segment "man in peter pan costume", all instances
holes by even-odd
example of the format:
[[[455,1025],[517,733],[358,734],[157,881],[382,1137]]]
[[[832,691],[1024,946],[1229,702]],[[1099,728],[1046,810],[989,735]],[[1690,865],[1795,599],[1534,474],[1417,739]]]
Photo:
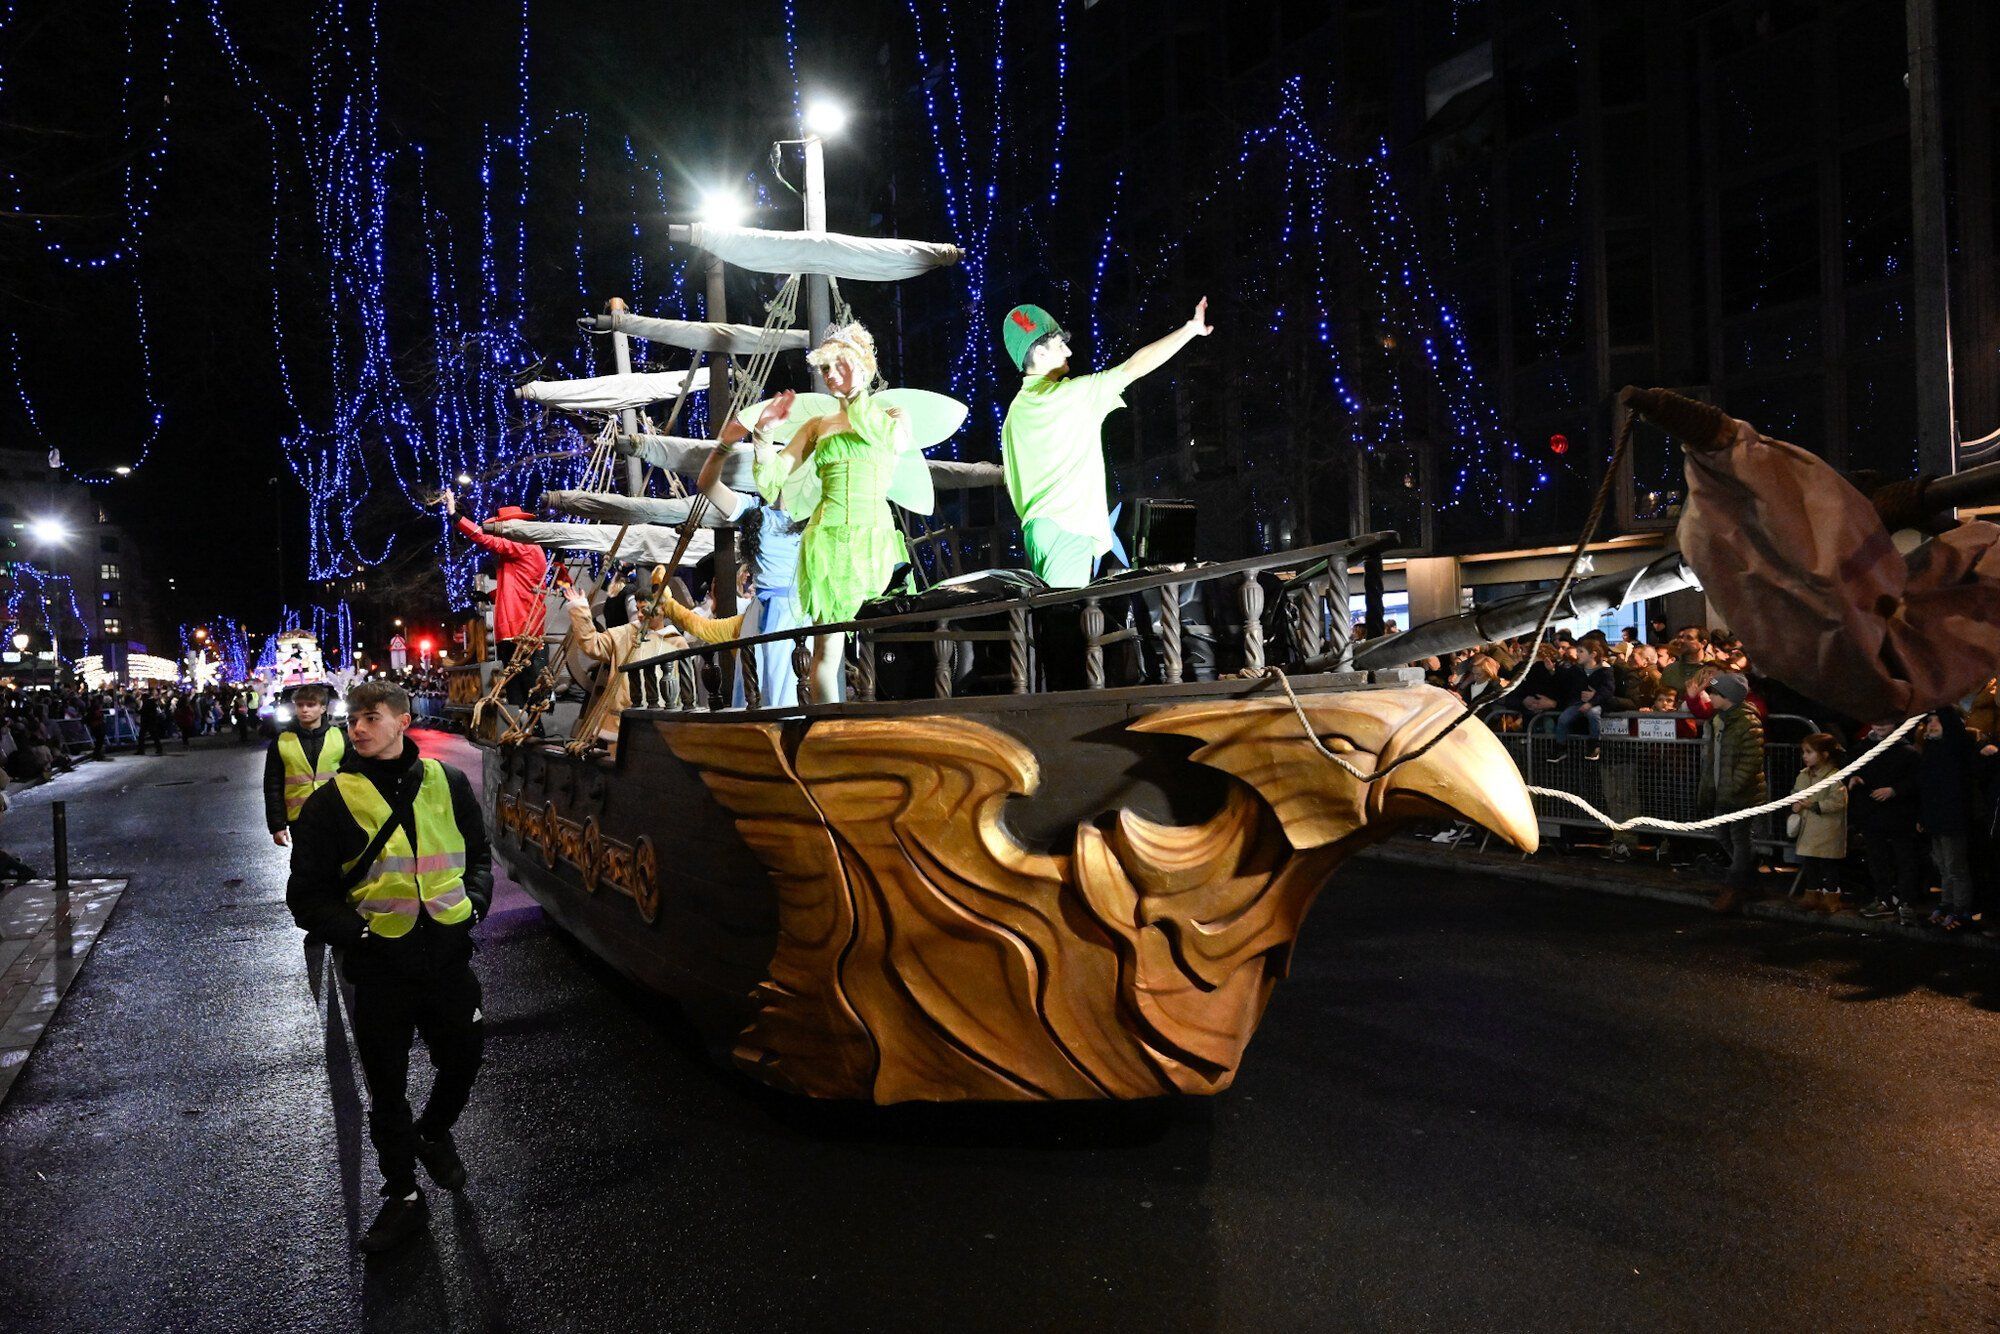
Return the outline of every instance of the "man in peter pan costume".
[[[1022,526],[1026,550],[1033,572],[1052,588],[1077,588],[1089,583],[1098,560],[1113,548],[1101,438],[1101,422],[1124,403],[1122,392],[1132,382],[1162,367],[1192,339],[1210,334],[1204,296],[1188,322],[1165,337],[1138,350],[1122,364],[1094,374],[1070,376],[1068,335],[1048,312],[1032,304],[1017,307],[1008,313],[1002,329],[1006,351],[1025,378],[1002,423],[1003,462],[1009,492]]]

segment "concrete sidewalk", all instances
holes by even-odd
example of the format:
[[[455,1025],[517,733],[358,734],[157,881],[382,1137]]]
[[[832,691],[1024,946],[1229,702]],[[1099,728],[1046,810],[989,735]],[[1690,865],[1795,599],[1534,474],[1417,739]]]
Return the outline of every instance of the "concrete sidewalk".
[[[0,1102],[5,1098],[109,918],[127,883],[122,879],[72,879],[67,894],[59,893],[53,881],[29,881],[0,892]]]
[[[1666,902],[1707,910],[1720,886],[1719,879],[1698,873],[1682,873],[1646,858],[1621,862],[1600,856],[1595,848],[1566,852],[1553,845],[1532,856],[1501,850],[1478,851],[1479,831],[1453,845],[1436,843],[1427,838],[1397,837],[1360,854],[1376,861],[1431,870],[1496,876],[1539,885]],[[1740,915],[1800,925],[1890,937],[1933,946],[1944,945],[2000,953],[2000,939],[1983,935],[1978,927],[1947,933],[1927,925],[1902,925],[1893,918],[1868,919],[1851,910],[1829,915],[1802,908],[1786,895],[1793,881],[1793,867],[1781,866],[1765,872],[1760,894],[1745,905]]]

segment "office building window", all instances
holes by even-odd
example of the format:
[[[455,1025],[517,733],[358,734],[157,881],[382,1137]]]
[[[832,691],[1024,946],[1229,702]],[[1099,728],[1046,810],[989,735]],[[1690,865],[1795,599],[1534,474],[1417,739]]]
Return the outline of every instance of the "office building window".
[[[119,565],[111,563],[103,563],[100,568],[100,579],[104,581],[115,581],[120,578]]]
[[[102,629],[105,634],[114,636],[122,633],[122,628],[120,618],[108,617],[102,620]]]
[[[117,607],[119,603],[119,594],[117,590],[106,589],[101,592],[101,600],[104,607]]]

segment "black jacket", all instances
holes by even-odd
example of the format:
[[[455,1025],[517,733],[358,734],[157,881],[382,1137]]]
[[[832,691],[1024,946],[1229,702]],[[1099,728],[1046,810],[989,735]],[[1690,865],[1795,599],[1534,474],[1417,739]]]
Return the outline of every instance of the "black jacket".
[[[1919,819],[1924,833],[1942,836],[1966,836],[1974,829],[1977,798],[1976,782],[1978,746],[1955,708],[1945,708],[1936,715],[1942,730],[1940,735],[1926,740],[1920,750],[1917,791]]]
[[[286,902],[301,929],[343,948],[343,969],[353,982],[382,978],[431,979],[462,964],[471,955],[471,926],[487,914],[492,895],[492,862],[481,807],[468,779],[457,769],[445,766],[454,815],[466,846],[464,887],[474,910],[470,922],[444,926],[420,911],[416,927],[402,937],[390,939],[364,933],[363,919],[347,900],[342,866],[366,850],[369,838],[349,813],[334,783],[318,789],[307,801],[292,829],[292,860]],[[394,760],[371,761],[349,748],[339,771],[366,776],[393,807],[421,759],[417,746],[406,739],[402,754]]]
[[[1885,836],[1915,836],[1918,817],[1917,797],[1921,759],[1916,747],[1905,740],[1890,748],[1864,766],[1855,774],[1860,784],[1850,793],[1849,820],[1864,833],[1876,833]],[[1876,802],[1870,794],[1885,786],[1895,793],[1888,801]],[[1864,739],[1860,745],[1873,746],[1874,742]]]
[[[263,776],[264,803],[268,830],[274,834],[285,829],[289,823],[286,818],[284,796],[284,766],[278,750],[278,739],[274,738],[268,747]],[[321,727],[308,733],[295,722],[280,731],[298,734],[308,764],[316,765],[331,725],[323,722]]]

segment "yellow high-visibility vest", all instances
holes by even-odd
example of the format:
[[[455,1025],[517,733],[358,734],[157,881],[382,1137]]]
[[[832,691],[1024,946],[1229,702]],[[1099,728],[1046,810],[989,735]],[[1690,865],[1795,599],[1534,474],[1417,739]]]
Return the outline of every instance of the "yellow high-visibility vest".
[[[284,771],[284,798],[287,823],[295,821],[309,796],[334,778],[345,750],[344,733],[337,727],[328,727],[316,765],[308,763],[299,733],[289,730],[280,733],[277,744]]]
[[[441,924],[456,924],[470,919],[473,908],[462,884],[466,859],[465,841],[457,825],[444,768],[440,761],[425,759],[423,779],[413,807],[418,847],[412,848],[407,830],[399,825],[389,835],[367,878],[347,895],[374,935],[395,939],[415,928],[420,910]],[[373,783],[358,773],[338,773],[334,783],[353,818],[370,841],[391,817],[391,809]],[[342,868],[351,873],[358,858]]]

